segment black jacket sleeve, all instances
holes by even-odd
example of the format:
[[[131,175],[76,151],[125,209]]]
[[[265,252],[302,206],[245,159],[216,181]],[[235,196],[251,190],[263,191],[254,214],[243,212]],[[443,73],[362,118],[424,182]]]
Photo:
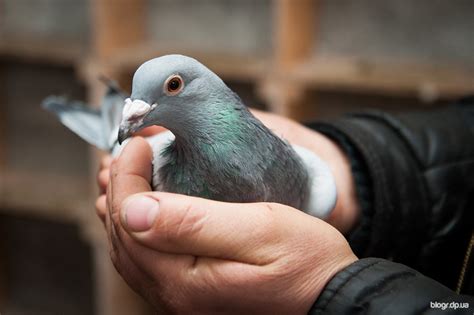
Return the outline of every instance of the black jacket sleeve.
[[[369,207],[363,207],[360,222],[348,237],[354,252],[360,257],[379,257],[405,264],[441,282],[449,287],[454,288],[471,235],[474,223],[474,98],[455,105],[434,110],[391,115],[383,112],[369,112],[349,115],[332,122],[314,124],[312,127],[341,143],[342,139],[354,148],[365,171],[370,191]]]
[[[310,126],[337,141],[350,157],[362,210],[359,223],[347,237],[355,253],[360,257],[380,257],[385,259],[362,259],[336,275],[327,286],[313,307],[313,311],[338,314],[363,312],[373,314],[386,313],[391,305],[398,305],[396,313],[431,312],[430,302],[456,302],[459,297],[451,289],[456,288],[473,230],[474,220],[474,98],[450,106],[432,110],[399,114],[390,114],[374,111],[349,115],[332,122],[320,122]],[[468,313],[472,314],[474,302],[471,298]],[[467,269],[472,271],[472,262]],[[472,294],[470,289],[463,291]]]
[[[366,258],[356,262],[345,269],[332,279],[311,309],[310,314],[397,314],[474,314],[474,297],[456,294],[451,290],[435,281],[406,266],[381,259],[373,258]]]

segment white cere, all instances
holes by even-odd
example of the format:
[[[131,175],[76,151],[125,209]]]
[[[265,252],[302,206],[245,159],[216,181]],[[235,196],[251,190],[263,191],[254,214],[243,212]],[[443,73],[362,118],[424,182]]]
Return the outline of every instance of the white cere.
[[[122,114],[122,118],[123,120],[127,120],[143,116],[149,112],[157,106],[157,104],[150,105],[150,104],[141,100],[137,99],[133,101],[129,98],[125,99],[125,103]]]

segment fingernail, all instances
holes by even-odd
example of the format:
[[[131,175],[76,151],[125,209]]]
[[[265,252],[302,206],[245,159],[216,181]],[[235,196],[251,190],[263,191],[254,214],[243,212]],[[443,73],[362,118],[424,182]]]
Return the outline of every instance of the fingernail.
[[[134,232],[138,232],[145,231],[151,228],[159,212],[159,205],[158,201],[149,197],[145,196],[134,196],[127,198],[124,202],[122,219],[124,224],[128,227],[128,229]]]

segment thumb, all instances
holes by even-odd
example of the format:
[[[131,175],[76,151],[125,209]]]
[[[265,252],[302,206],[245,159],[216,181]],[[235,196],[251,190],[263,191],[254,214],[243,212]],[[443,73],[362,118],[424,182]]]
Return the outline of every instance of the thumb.
[[[124,200],[121,209],[121,227],[141,244],[161,252],[228,259],[255,264],[263,264],[271,260],[269,248],[283,237],[283,231],[280,227],[282,223],[286,223],[283,215],[289,207],[278,204],[262,203],[248,203],[244,204],[219,202],[205,199],[175,194],[159,192],[151,192],[132,195]],[[292,209],[295,213],[299,211]]]

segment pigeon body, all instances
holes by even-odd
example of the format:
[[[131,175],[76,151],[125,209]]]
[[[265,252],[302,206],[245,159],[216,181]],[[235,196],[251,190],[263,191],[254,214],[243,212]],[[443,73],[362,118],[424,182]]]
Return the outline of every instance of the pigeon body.
[[[302,206],[307,194],[308,184],[308,175],[301,161],[290,146],[272,133],[245,108],[240,108],[234,112],[223,112],[213,118],[215,124],[208,126],[209,130],[202,130],[202,135],[187,138],[178,135],[161,153],[155,151],[155,155],[162,159],[158,174],[154,179],[154,189],[168,191],[223,201],[253,202],[258,201],[269,201],[282,203],[298,208]],[[229,119],[228,115],[236,115]]]
[[[326,217],[335,205],[336,195],[334,180],[327,166],[313,153],[303,148],[292,146],[277,136],[251,113],[236,94],[230,90],[218,76],[193,58],[179,55],[169,55],[150,60],[139,67],[134,76],[131,96],[122,103],[122,116],[119,128],[115,114],[102,113],[116,126],[106,128],[112,132],[118,132],[118,142],[120,143],[141,129],[153,125],[163,126],[169,130],[148,139],[154,154],[152,186],[155,190],[171,192],[230,202],[277,202],[303,210],[319,217]],[[117,151],[117,145],[112,146],[113,134],[107,143],[109,151]]]

